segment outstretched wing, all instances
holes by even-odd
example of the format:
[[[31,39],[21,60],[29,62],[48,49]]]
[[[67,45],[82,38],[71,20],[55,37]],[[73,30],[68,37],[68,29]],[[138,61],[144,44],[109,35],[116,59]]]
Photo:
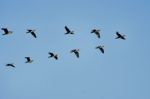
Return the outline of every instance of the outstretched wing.
[[[96,34],[98,38],[100,38],[100,34],[98,31],[94,33]]]
[[[65,29],[68,33],[71,32],[69,28],[66,26],[65,25]]]
[[[33,31],[31,29],[27,29],[27,32],[25,33],[29,33]]]
[[[9,32],[7,28],[0,28],[6,33],[8,33]]]
[[[74,52],[77,57],[78,59],[79,57],[79,53],[80,52],[76,51]]]
[[[100,50],[103,54],[104,53],[104,49],[102,48],[100,48]]]
[[[118,32],[116,32],[116,35],[119,37],[123,36]]]
[[[37,38],[36,34],[34,33],[36,32],[31,32],[32,36],[36,38]]]
[[[57,60],[58,60],[58,56],[56,55],[53,57]]]
[[[28,60],[26,61],[30,61],[30,57],[24,57]]]
[[[49,52],[48,55],[49,53],[50,57],[54,56],[54,53]]]

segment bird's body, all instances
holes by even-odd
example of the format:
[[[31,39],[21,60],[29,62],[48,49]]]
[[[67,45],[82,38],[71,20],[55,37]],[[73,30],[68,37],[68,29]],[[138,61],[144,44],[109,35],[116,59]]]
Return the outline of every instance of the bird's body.
[[[33,59],[32,61],[30,57],[25,57],[27,61],[24,63],[32,63],[33,61]]]
[[[70,53],[74,53],[78,59],[79,57],[79,49],[74,49],[70,51]]]
[[[99,39],[100,37],[100,30],[94,29],[90,32],[93,33],[95,33]]]
[[[6,63],[6,66],[10,67],[14,67],[16,66],[12,63],[8,63],[7,65]]]
[[[102,45],[96,47],[96,49],[99,49],[104,55],[104,46],[100,46]]]
[[[66,25],[65,27],[66,33],[64,34],[74,34],[74,31],[71,31]]]
[[[116,38],[116,39],[120,39],[119,38],[123,40],[126,40],[125,35],[121,35],[119,32],[116,32],[117,37]]]
[[[1,35],[6,35],[14,33],[13,32],[8,30],[7,28],[2,28],[0,29],[4,31],[4,34]]]
[[[47,53],[50,55],[48,58],[52,58],[52,57],[57,60],[58,60],[58,55],[51,52]]]
[[[35,38],[37,38],[36,33],[35,35],[35,30],[29,29],[28,28],[26,33],[31,33],[31,35]]]

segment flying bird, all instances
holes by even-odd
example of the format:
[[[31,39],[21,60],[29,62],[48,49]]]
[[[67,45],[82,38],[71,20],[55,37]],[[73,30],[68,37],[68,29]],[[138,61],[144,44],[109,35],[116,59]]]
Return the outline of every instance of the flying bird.
[[[90,32],[93,33],[95,33],[98,38],[100,38],[100,30],[94,29]]]
[[[125,40],[126,40],[125,35],[123,35],[118,32],[116,32],[117,37],[116,38],[116,39],[120,39],[118,38]]]
[[[13,63],[9,63],[5,65],[9,67],[14,67],[15,69],[15,65]]]
[[[99,49],[104,55],[104,46],[100,46],[102,45],[96,47],[96,49]]]
[[[65,27],[66,33],[64,34],[74,34],[74,31],[71,31],[66,25]]]
[[[0,29],[4,31],[4,34],[1,35],[6,35],[14,33],[13,32],[8,30],[7,28],[2,28]]]
[[[33,59],[32,61],[30,57],[25,57],[27,61],[24,63],[32,63],[33,61]]]
[[[28,28],[26,33],[31,33],[31,35],[35,38],[37,38],[36,33],[35,35],[35,30],[29,29]]]
[[[47,53],[50,55],[48,58],[52,58],[52,57],[57,60],[58,60],[58,55],[51,52]]]
[[[78,59],[79,57],[79,49],[74,49],[70,51],[70,53],[74,53]]]

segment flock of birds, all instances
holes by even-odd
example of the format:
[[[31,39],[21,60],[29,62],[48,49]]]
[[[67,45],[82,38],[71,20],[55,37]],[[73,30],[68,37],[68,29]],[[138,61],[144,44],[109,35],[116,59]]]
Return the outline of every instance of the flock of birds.
[[[94,33],[99,39],[101,37],[100,32],[100,30],[98,29],[92,29],[91,31],[92,35]],[[25,33],[29,34],[30,33],[34,38],[38,38],[37,37],[36,33],[34,29],[27,29],[27,32]],[[125,35],[123,35],[118,32],[116,32],[116,38],[114,39],[119,39],[126,40]],[[71,34],[70,35],[76,34],[74,32],[74,31],[71,30],[66,26],[64,27],[66,31],[65,35]],[[58,55],[52,52],[47,53],[49,54],[48,58],[55,58],[53,59],[58,60]],[[8,35],[14,33],[6,28],[2,28],[0,29],[4,31],[5,32],[1,35]],[[72,53],[74,53],[77,58],[79,58],[79,49],[73,49],[69,52]],[[95,48],[98,49],[104,54],[104,46],[100,45]],[[25,57],[26,61],[25,63],[31,63],[34,61],[29,57]],[[12,63],[8,63],[8,64],[5,65],[7,66],[14,67],[16,66]]]

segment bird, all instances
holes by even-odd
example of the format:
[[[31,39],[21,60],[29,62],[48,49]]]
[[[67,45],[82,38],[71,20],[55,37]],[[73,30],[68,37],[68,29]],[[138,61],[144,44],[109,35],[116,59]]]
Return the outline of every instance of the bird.
[[[99,49],[104,55],[104,46],[99,45],[99,46],[96,47],[96,49]]]
[[[65,27],[66,33],[64,34],[74,34],[74,31],[71,31],[66,25]]]
[[[37,37],[35,33],[35,30],[33,29],[34,30],[30,29],[29,30],[28,28],[26,33],[31,33],[31,34],[34,38],[38,38]]]
[[[14,33],[13,32],[8,30],[7,28],[2,28],[0,29],[4,31],[4,34],[1,35],[6,35]]]
[[[100,30],[96,29],[92,29],[91,33],[95,33],[96,34],[99,39],[100,37]]]
[[[117,37],[114,39],[119,39],[119,38],[123,40],[126,40],[125,35],[123,35],[118,32],[116,32]]]
[[[79,57],[79,51],[81,50],[77,49],[74,49],[70,51],[70,53],[74,53],[78,59]]]
[[[14,67],[15,69],[15,65],[13,63],[9,63],[5,65],[7,66]]]
[[[52,57],[56,60],[58,60],[58,55],[51,52],[48,52],[49,55],[51,55],[47,58],[52,58]]]
[[[33,61],[33,59],[32,61],[30,57],[25,57],[27,61],[24,63],[32,63]]]

